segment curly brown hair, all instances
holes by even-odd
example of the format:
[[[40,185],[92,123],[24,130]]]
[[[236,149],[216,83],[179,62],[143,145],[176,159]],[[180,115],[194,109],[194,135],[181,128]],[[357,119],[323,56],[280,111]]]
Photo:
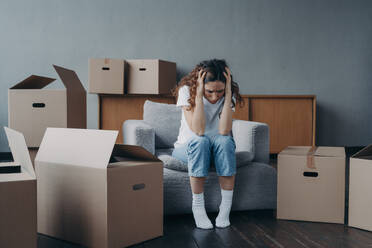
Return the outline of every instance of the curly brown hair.
[[[172,90],[172,94],[178,99],[178,93],[180,88],[185,85],[189,86],[190,99],[188,101],[190,105],[188,111],[194,109],[195,105],[196,92],[197,86],[198,72],[202,69],[208,73],[205,78],[204,83],[205,84],[212,81],[220,81],[226,84],[226,79],[222,72],[225,72],[225,67],[227,67],[227,64],[225,60],[215,59],[207,60],[203,61],[196,66],[191,72],[182,78],[176,87]],[[244,105],[244,101],[239,93],[239,87],[237,83],[233,79],[231,74],[231,85],[232,95],[236,100],[236,101],[241,107]],[[235,107],[235,103],[233,100],[232,103],[233,107]]]

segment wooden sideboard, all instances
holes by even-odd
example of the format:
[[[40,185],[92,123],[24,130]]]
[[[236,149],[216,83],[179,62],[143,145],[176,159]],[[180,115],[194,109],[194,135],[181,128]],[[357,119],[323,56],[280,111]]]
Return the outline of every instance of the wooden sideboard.
[[[308,146],[315,146],[316,98],[314,95],[243,95],[244,102],[244,106],[237,106],[233,118],[236,119],[247,120],[267,123],[270,128],[270,153],[276,154],[289,145]],[[143,103],[147,100],[164,103],[175,103],[175,97],[168,95],[110,95],[100,94],[98,97],[98,112],[99,110],[98,125],[99,129],[114,130],[119,130],[119,135],[116,143],[122,143],[123,139],[122,128],[122,124],[125,120],[132,119],[143,119]]]

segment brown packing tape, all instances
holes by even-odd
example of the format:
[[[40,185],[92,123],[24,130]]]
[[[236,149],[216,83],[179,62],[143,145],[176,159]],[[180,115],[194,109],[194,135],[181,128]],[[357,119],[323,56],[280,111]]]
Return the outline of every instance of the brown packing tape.
[[[109,64],[109,60],[111,60],[109,58],[105,58],[104,61],[105,64]]]
[[[315,162],[314,155],[318,147],[314,146],[312,146],[309,150],[306,156],[307,156],[307,162],[306,164],[307,168],[312,169],[316,169],[315,164]]]

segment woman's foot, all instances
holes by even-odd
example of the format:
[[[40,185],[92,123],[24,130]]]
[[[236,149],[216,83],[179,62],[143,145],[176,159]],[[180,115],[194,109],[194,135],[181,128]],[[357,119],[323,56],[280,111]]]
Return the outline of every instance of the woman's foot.
[[[227,211],[220,208],[220,211],[216,219],[216,227],[220,228],[224,228],[230,226],[229,215],[229,211],[227,214]]]
[[[220,209],[219,213],[216,219],[216,227],[223,228],[230,226],[230,224],[229,217],[232,203],[233,191],[234,190],[225,190],[221,189],[222,201],[221,199]]]
[[[204,199],[204,193],[196,194],[193,193],[193,199],[192,206],[192,210],[196,226],[199,228],[204,229],[212,229],[213,227],[213,225],[207,215],[205,208]]]

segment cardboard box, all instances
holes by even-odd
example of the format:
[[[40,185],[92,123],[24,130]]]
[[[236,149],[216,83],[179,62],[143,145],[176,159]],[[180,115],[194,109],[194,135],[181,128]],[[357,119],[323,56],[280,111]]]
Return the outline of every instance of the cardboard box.
[[[91,247],[124,247],[163,235],[163,165],[156,157],[141,147],[125,145],[114,145],[119,131],[48,128],[45,134],[35,160],[38,179],[38,232],[61,239]]]
[[[350,159],[350,170],[349,193],[349,220],[348,224],[350,226],[367,230],[372,231],[372,183],[371,179],[372,173],[372,145],[368,146],[352,156]]]
[[[74,71],[53,65],[54,67],[66,88],[67,89],[42,89],[56,79],[33,75],[27,78],[9,89],[8,94],[8,126],[20,132],[25,136],[27,147],[39,147],[46,128],[49,127],[59,127],[86,128],[86,92],[78,77]]]
[[[8,162],[7,165],[21,165],[21,173],[12,173],[0,174],[0,194],[1,198],[0,203],[0,247],[13,248],[37,248],[37,219],[36,215],[37,211],[36,206],[36,179],[35,174],[28,152],[24,137],[22,134],[16,131],[5,127],[5,131],[8,139],[9,145],[15,162]]]
[[[296,146],[290,146],[279,153],[278,158],[277,219],[298,220],[319,222],[344,223],[345,193],[345,152],[343,147],[322,147]]]
[[[128,67],[127,94],[170,94],[172,89],[176,84],[176,63],[160,60],[155,59],[153,60],[126,60]]]
[[[123,59],[95,58],[90,58],[89,61],[89,93],[114,94],[124,94],[125,84],[125,78],[126,64]]]

